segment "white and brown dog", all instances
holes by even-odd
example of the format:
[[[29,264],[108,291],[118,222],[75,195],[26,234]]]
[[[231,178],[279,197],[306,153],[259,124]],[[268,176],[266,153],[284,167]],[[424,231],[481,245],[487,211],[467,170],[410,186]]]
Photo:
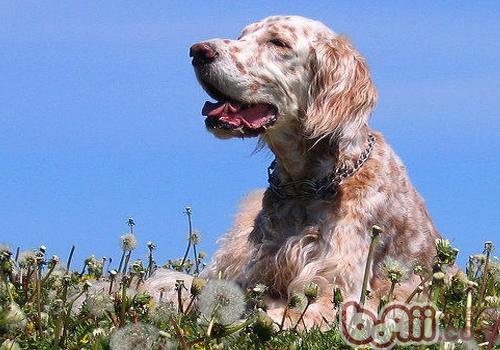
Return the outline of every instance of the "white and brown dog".
[[[237,40],[218,39],[201,42],[192,46],[190,52],[196,75],[201,85],[216,102],[207,102],[203,109],[207,129],[219,138],[259,136],[277,158],[269,168],[269,188],[249,195],[243,202],[233,228],[220,240],[220,247],[206,271],[213,276],[221,271],[225,277],[247,288],[261,282],[269,287],[271,297],[269,314],[279,320],[290,294],[302,291],[306,283],[315,282],[320,286],[320,296],[304,316],[307,325],[333,319],[332,290],[334,285],[340,287],[346,299],[359,299],[373,224],[385,228],[376,250],[369,285],[374,300],[387,293],[390,284],[381,275],[378,266],[387,255],[410,265],[417,263],[429,267],[435,254],[434,242],[439,236],[420,197],[410,182],[402,163],[380,133],[369,129],[368,120],[376,102],[376,91],[365,60],[345,37],[332,31],[320,22],[296,16],[273,16],[247,26]],[[417,276],[413,275],[397,289],[396,296],[402,298],[419,283]]]

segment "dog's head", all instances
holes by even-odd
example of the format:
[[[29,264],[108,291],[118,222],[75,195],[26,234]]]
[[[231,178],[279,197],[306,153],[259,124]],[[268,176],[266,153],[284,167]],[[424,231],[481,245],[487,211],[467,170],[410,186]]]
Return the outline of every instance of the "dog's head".
[[[354,128],[365,124],[376,100],[376,93],[365,62],[345,37],[338,35],[319,22],[296,16],[273,16],[247,26],[237,40],[217,39],[197,43],[191,47],[190,54],[197,78],[204,89],[216,102],[207,102],[201,113],[207,117],[205,122],[208,129],[220,138],[256,136],[262,134],[268,136],[290,126],[303,130],[305,136],[313,139],[338,133],[347,128]]]

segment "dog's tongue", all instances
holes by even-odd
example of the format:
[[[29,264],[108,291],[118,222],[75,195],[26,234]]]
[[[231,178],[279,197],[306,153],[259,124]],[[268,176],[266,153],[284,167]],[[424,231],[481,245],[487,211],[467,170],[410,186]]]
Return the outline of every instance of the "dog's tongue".
[[[242,109],[241,105],[229,102],[218,102],[214,103],[207,101],[203,107],[202,111],[202,115],[222,121],[234,127],[245,126],[248,128],[255,129],[262,127],[267,121],[272,114],[272,109],[269,105],[263,104],[255,104],[246,109]]]

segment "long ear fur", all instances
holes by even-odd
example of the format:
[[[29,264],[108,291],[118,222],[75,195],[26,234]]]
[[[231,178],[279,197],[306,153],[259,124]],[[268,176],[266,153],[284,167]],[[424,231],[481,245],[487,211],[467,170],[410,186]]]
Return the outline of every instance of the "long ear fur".
[[[307,134],[312,140],[328,136],[339,136],[345,134],[346,129],[354,131],[367,123],[370,114],[376,103],[376,90],[370,76],[366,62],[354,48],[347,38],[338,36],[333,39],[318,44],[315,51],[316,57],[313,68],[315,72],[309,90],[309,97],[308,106],[303,124]]]

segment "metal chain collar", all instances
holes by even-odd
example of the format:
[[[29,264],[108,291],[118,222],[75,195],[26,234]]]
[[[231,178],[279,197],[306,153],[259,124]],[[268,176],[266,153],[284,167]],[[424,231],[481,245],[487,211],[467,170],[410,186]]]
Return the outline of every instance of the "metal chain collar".
[[[354,174],[366,161],[369,157],[373,149],[376,139],[374,135],[369,134],[367,148],[361,153],[359,157],[352,166],[345,164],[336,167],[332,173],[320,180],[307,180],[293,181],[285,183],[281,183],[278,172],[276,168],[276,159],[272,162],[268,168],[268,179],[269,187],[278,197],[283,199],[290,198],[297,198],[316,197],[324,198],[336,194],[340,185],[344,179]]]

